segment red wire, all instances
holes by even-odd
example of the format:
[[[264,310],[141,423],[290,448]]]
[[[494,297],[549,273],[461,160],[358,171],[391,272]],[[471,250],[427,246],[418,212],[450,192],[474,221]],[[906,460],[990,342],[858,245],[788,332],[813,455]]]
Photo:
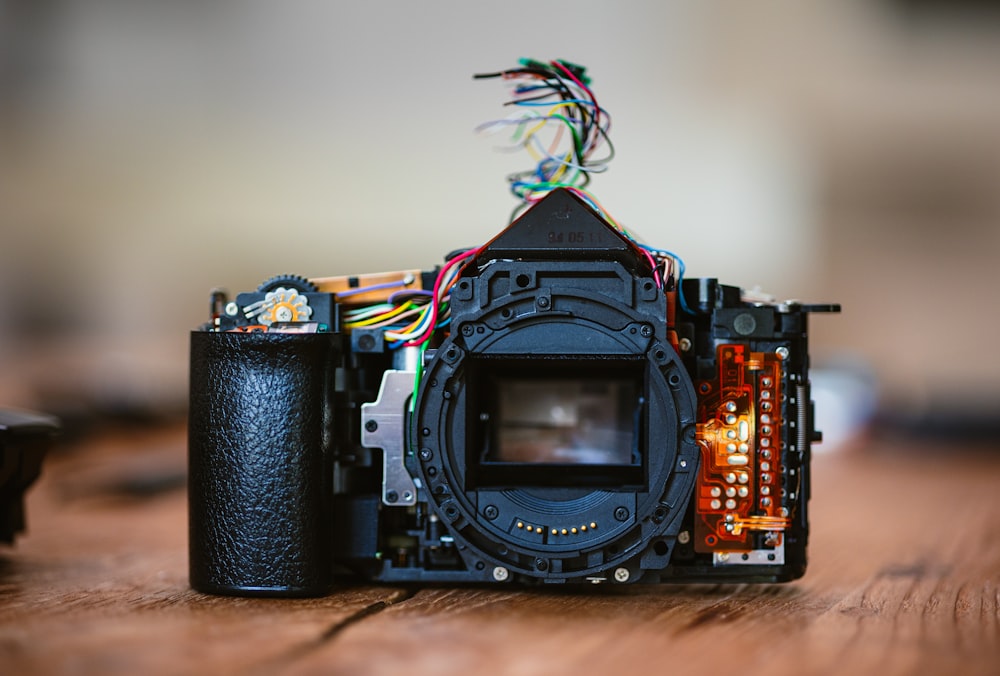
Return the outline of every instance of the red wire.
[[[558,60],[553,60],[550,64],[561,70],[578,86],[587,94],[594,106],[594,123],[595,129],[600,128],[601,109],[591,89],[584,84],[573,74],[571,70]]]
[[[456,265],[478,254],[481,249],[477,248],[460,254],[443,265],[435,280],[431,309],[430,321],[427,329],[423,336],[408,342],[404,343],[404,347],[410,347],[419,346],[428,341],[434,333],[434,329],[437,323],[439,307],[445,295],[458,278],[454,279],[447,289],[442,290],[442,284],[448,272]]]

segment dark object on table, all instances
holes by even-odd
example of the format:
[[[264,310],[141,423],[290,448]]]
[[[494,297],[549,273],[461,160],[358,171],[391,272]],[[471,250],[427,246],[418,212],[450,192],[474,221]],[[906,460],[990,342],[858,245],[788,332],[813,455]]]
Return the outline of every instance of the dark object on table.
[[[44,455],[60,427],[55,417],[24,411],[0,410],[0,542],[13,543],[15,534],[25,529],[24,493],[39,476]]]

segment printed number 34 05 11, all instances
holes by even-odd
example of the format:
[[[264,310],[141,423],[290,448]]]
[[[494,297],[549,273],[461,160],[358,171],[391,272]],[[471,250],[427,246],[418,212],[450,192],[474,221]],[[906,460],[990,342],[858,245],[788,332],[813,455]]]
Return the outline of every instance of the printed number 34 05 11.
[[[603,233],[591,233],[580,231],[549,231],[547,236],[548,242],[553,243],[584,244],[602,244],[604,239]]]

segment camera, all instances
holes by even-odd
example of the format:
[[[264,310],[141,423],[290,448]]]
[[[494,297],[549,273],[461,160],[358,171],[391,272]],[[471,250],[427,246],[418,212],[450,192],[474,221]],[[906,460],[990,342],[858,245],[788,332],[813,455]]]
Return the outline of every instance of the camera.
[[[839,312],[839,306],[771,302],[709,278],[686,279],[674,255],[639,245],[577,193],[562,188],[551,191],[483,247],[452,253],[436,269],[326,278],[276,277],[232,300],[216,290],[209,322],[191,333],[189,453],[190,577],[194,589],[217,594],[297,596],[324,594],[335,582],[358,580],[386,583],[561,583],[772,582],[798,579],[806,568],[811,445],[817,441],[808,377],[807,319],[811,312]]]

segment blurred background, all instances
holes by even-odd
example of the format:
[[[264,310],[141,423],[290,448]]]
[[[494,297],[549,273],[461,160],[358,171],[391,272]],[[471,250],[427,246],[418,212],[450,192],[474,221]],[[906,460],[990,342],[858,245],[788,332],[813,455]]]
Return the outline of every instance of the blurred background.
[[[526,157],[497,152],[498,139],[473,134],[478,122],[502,116],[507,92],[499,81],[472,81],[472,73],[512,67],[520,56],[567,59],[588,66],[599,101],[613,114],[618,157],[590,187],[617,218],[649,242],[681,253],[692,274],[802,300],[842,302],[844,315],[815,317],[812,326],[818,402],[828,439],[844,441],[856,424],[876,413],[877,428],[994,439],[1000,428],[1000,357],[997,353],[1000,234],[1000,14],[993,3],[953,0],[867,0],[724,2],[403,2],[71,0],[1,0],[0,5],[0,405],[44,408],[72,420],[183,415],[186,401],[188,331],[208,318],[208,290],[221,285],[236,293],[280,272],[316,276],[434,266],[448,250],[481,243],[503,228],[514,204],[503,177],[528,165]]]

